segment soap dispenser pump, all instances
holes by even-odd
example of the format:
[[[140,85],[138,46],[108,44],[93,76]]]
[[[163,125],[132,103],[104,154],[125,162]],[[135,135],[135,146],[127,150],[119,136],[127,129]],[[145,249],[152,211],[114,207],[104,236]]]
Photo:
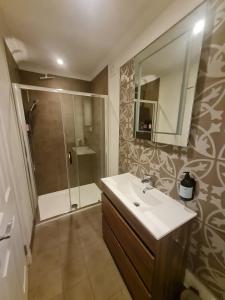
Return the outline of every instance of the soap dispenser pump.
[[[182,179],[180,183],[179,194],[182,200],[187,201],[189,201],[193,199],[194,197],[194,195],[196,183],[195,179],[192,177],[191,177],[189,172],[184,172],[185,174],[184,178]]]

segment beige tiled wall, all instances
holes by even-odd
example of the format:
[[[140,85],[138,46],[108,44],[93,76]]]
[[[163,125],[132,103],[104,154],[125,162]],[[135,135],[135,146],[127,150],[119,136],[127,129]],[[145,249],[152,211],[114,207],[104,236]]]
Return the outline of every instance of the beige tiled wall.
[[[103,100],[99,98],[95,98],[92,103],[93,128],[92,134],[86,132],[86,137],[88,142],[90,146],[96,153],[96,159],[95,168],[96,168],[94,176],[95,176],[95,182],[98,183],[100,178],[106,175],[105,172],[105,137],[104,139],[105,131],[105,114]],[[108,95],[108,67],[106,67],[91,81],[91,92],[97,94]]]
[[[121,69],[120,98],[120,139],[119,162],[120,172],[130,172],[142,177],[145,172],[156,175],[156,187],[170,195],[175,199],[179,199],[178,188],[183,171],[189,170],[197,180],[197,190],[195,198],[189,206],[198,212],[191,234],[188,258],[188,266],[213,293],[220,299],[225,299],[225,169],[225,49],[225,0],[209,1],[210,13],[208,20],[208,27],[205,35],[194,106],[189,144],[187,148],[176,147],[133,139],[133,110],[134,88],[134,64],[133,60],[128,61]],[[213,26],[209,25],[211,19]]]
[[[100,98],[94,98],[90,101],[92,101],[92,116],[93,122],[91,131],[89,131],[89,127],[85,128],[85,138],[87,142],[87,145],[97,153],[92,157],[93,174],[94,182],[99,183],[100,178],[104,177],[105,175],[105,124],[104,120],[105,115],[104,108],[104,100]]]
[[[35,167],[35,173],[38,195],[49,193],[65,189],[68,187],[67,182],[66,163],[62,121],[60,100],[58,94],[36,91],[29,91],[30,101],[37,100],[38,104],[32,114],[32,127],[31,140],[32,156]]]
[[[72,78],[64,77],[55,75],[51,75],[55,78],[46,80],[40,80],[40,77],[44,75],[42,74],[23,70],[19,70],[19,74],[21,83],[29,85],[39,86],[43,87],[54,88],[59,88],[67,90],[71,90],[83,92],[90,92],[91,88],[91,82],[83,80]]]
[[[106,66],[91,82],[91,91],[92,93],[99,94],[108,95],[108,66]]]

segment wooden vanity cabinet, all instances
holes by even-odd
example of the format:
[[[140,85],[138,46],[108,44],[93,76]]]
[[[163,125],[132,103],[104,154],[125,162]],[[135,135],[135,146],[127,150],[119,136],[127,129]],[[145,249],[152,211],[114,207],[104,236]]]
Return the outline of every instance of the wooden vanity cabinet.
[[[102,221],[103,237],[122,276],[134,300],[174,300],[179,299],[179,295],[181,291],[186,263],[186,255],[189,227],[190,229],[190,221],[159,240],[156,240],[146,228],[136,218],[116,196],[112,192],[103,182],[102,187],[103,191],[102,198]]]

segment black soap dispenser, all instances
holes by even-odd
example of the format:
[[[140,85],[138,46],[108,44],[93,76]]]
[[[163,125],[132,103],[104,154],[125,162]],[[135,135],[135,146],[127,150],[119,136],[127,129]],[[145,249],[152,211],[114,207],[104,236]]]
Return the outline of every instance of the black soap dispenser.
[[[184,172],[185,174],[184,178],[182,179],[180,183],[179,194],[181,199],[185,201],[189,201],[193,199],[194,197],[194,195],[196,183],[195,179],[191,177],[189,172]]]

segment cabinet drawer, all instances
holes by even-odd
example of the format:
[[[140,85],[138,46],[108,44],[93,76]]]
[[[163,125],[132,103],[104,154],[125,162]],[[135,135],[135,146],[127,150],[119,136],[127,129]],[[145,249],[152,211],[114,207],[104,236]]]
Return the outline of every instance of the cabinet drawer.
[[[103,236],[106,243],[119,269],[134,300],[148,300],[152,299],[150,294],[145,287],[142,281],[133,267],[114,235],[103,216]]]
[[[104,194],[102,197],[103,203],[102,202],[103,211],[103,215],[118,241],[129,259],[139,275],[145,285],[150,292],[152,288],[152,281],[153,277],[155,260],[153,255],[151,253],[145,246],[134,232],[126,222],[120,215],[118,211],[114,207]]]

